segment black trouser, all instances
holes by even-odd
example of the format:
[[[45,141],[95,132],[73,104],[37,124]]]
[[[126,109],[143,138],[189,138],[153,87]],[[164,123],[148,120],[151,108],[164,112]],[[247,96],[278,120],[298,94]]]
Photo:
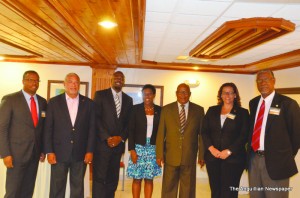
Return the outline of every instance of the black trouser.
[[[50,198],[65,198],[65,194],[67,181],[67,177],[69,170],[70,172],[70,197],[75,198],[83,198],[84,196],[84,177],[86,169],[86,165],[82,160],[78,162],[59,163],[52,165],[51,166],[51,170],[50,191]]]
[[[239,187],[240,179],[244,169],[245,165],[244,163],[229,163],[223,160],[217,159],[219,160],[212,161],[208,161],[206,162],[207,170],[209,178],[209,182],[211,190],[211,197],[214,198],[237,198],[238,196],[238,191],[234,190],[229,187],[235,187],[235,188]]]

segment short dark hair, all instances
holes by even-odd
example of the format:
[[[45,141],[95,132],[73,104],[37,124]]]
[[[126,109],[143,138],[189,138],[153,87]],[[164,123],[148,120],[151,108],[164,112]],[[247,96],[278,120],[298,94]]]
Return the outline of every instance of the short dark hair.
[[[234,106],[239,106],[240,108],[241,104],[240,97],[237,87],[234,83],[230,82],[228,83],[226,83],[222,84],[220,88],[219,89],[217,97],[218,101],[218,105],[223,105],[224,102],[223,101],[221,97],[223,88],[226,87],[231,87],[236,95],[236,98],[234,98]]]
[[[25,80],[26,75],[29,74],[36,74],[39,78],[39,75],[36,71],[32,70],[27,70],[29,71],[25,71],[23,75],[23,80]]]
[[[147,84],[143,86],[142,91],[142,92],[146,89],[150,89],[155,96],[156,92],[156,89],[153,85],[149,84]]]

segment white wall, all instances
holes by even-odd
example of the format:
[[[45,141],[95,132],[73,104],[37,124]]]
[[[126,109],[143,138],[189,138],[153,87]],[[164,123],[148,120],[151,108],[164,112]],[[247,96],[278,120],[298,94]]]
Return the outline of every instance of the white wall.
[[[25,71],[30,70],[34,70],[38,72],[40,77],[41,82],[39,87],[38,94],[45,98],[47,97],[47,84],[48,80],[64,80],[65,75],[71,72],[77,73],[80,77],[82,82],[83,81],[89,82],[91,88],[91,82],[92,70],[90,67],[82,66],[75,67],[73,66],[55,65],[35,64],[11,63],[0,62],[0,98],[7,94],[21,90],[23,86],[22,83],[22,76]],[[50,170],[50,165],[47,163],[40,163],[38,172],[34,198],[48,197],[49,192]],[[5,186],[6,170],[3,164],[1,158],[0,165],[0,197],[3,197],[5,192]],[[86,190],[85,194],[87,197],[90,193]],[[66,192],[66,197],[69,197],[69,191]],[[88,177],[84,178],[88,181]],[[89,190],[89,187],[85,188]],[[87,181],[87,186],[89,183]],[[90,96],[90,89],[89,94]]]
[[[203,72],[186,72],[180,71],[158,70],[132,69],[127,69],[121,68],[120,71],[124,72],[127,84],[142,84],[150,83],[156,85],[164,85],[164,104],[170,103],[176,100],[175,92],[177,85],[189,79],[195,79],[200,81],[200,87],[190,89],[192,92],[191,101],[203,106],[207,110],[209,106],[217,104],[217,92],[221,84],[227,82],[234,82],[237,86],[240,92],[243,107],[248,108],[248,104],[249,100],[258,94],[255,84],[255,75],[228,74]],[[0,98],[9,93],[17,91],[22,88],[22,74],[27,70],[35,70],[40,74],[41,82],[38,94],[46,98],[47,96],[47,80],[63,80],[66,74],[70,72],[75,72],[81,77],[81,81],[85,81],[89,82],[89,97],[90,93],[92,76],[92,69],[85,66],[71,66],[55,65],[33,64],[9,63],[0,62]],[[277,88],[290,87],[300,87],[300,68],[293,68],[274,72],[277,80],[276,85]],[[38,181],[46,180],[49,181],[49,168],[46,163],[39,167]],[[0,197],[3,196],[5,183],[4,185],[3,177],[5,173],[5,169],[0,161]],[[300,183],[299,175],[291,179],[291,186],[295,186]],[[48,192],[49,186],[39,186],[38,193],[44,192]],[[300,193],[295,187],[291,193],[291,197],[297,197],[295,195]],[[205,170],[197,175],[201,177],[206,177]],[[128,160],[128,155],[123,159]],[[38,185],[42,185],[39,181]],[[300,162],[298,166],[300,169]]]
[[[198,104],[202,106],[207,110],[209,106],[216,105],[217,103],[217,93],[220,86],[224,83],[228,82],[232,82],[236,84],[239,90],[241,98],[242,106],[248,109],[248,104],[249,100],[253,97],[256,91],[254,80],[255,79],[253,75],[231,74],[218,73],[200,72],[171,71],[167,70],[157,70],[135,69],[126,69],[122,68],[117,70],[119,70],[123,72],[126,78],[126,84],[142,84],[150,83],[154,85],[164,85],[164,105],[172,102],[176,101],[176,97],[175,93],[178,85],[186,80],[193,79],[200,81],[200,86],[195,88],[191,88],[192,95],[191,96],[191,101]]]
[[[64,80],[67,73],[73,72],[77,73],[80,77],[82,81],[89,82],[89,94],[90,96],[92,70],[90,67],[84,66],[76,66],[56,65],[36,64],[12,63],[0,62],[0,99],[4,95],[13,92],[18,91],[22,89],[22,76],[25,71],[30,70],[34,70],[38,72],[41,80],[38,92],[37,93],[45,98],[47,97],[47,84],[48,80]]]
[[[164,105],[176,101],[176,97],[175,93],[178,85],[186,80],[194,79],[200,81],[200,86],[195,88],[191,88],[192,94],[190,100],[204,107],[205,111],[207,110],[209,106],[216,105],[217,103],[217,93],[220,86],[224,83],[228,82],[232,82],[236,84],[239,90],[242,101],[242,106],[248,109],[248,103],[251,98],[253,98],[255,92],[254,79],[255,79],[253,75],[229,74],[220,73],[198,72],[171,71],[167,70],[157,70],[135,69],[123,69],[117,69],[123,72],[126,78],[126,84],[145,84],[150,83],[154,85],[160,85],[164,86]],[[207,174],[205,168],[201,170],[197,167],[197,178],[207,178]],[[129,155],[126,150],[124,157],[125,164],[127,164],[128,159]]]

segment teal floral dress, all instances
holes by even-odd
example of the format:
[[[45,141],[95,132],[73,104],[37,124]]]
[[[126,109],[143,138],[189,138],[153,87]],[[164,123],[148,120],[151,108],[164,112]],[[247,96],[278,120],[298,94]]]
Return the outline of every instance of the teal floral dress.
[[[135,150],[138,156],[137,164],[133,164],[133,163],[130,156],[129,160],[127,172],[127,176],[134,179],[152,179],[157,176],[160,176],[162,173],[161,169],[156,163],[156,158],[155,145],[151,145],[150,142],[150,138],[147,138],[146,143],[146,145],[142,145],[136,144],[135,146]]]

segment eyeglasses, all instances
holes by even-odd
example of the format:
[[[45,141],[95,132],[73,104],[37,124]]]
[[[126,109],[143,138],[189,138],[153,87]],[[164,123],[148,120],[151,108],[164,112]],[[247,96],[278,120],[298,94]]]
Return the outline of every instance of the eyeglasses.
[[[33,82],[38,83],[40,82],[40,80],[28,79],[23,79],[31,83],[35,83]]]
[[[230,95],[231,96],[235,94],[234,92],[222,92],[222,95]]]
[[[274,79],[272,78],[267,78],[263,79],[259,79],[255,81],[260,84],[260,83],[264,82],[268,83],[272,80]]]

